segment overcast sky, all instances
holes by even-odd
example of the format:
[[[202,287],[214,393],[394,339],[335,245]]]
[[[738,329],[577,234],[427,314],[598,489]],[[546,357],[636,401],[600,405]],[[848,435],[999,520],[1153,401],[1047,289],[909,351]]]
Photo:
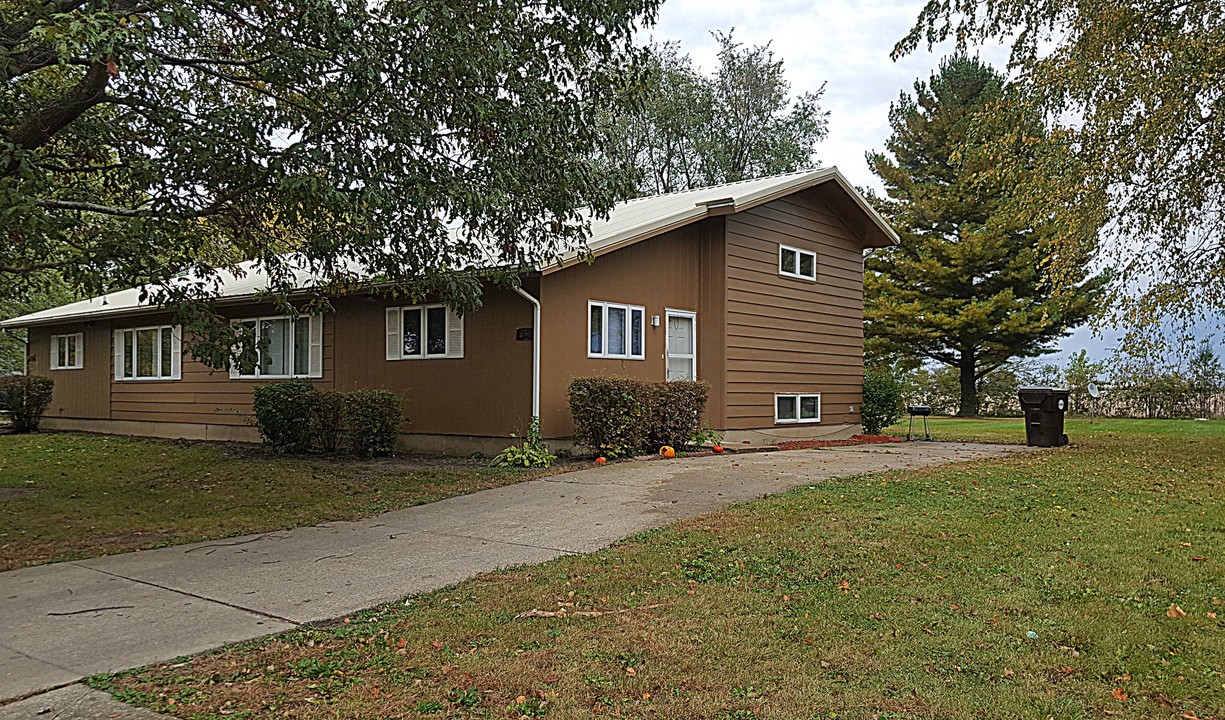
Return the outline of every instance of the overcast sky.
[[[750,45],[768,44],[782,61],[794,95],[827,85],[822,107],[830,111],[828,137],[817,147],[817,158],[823,166],[836,165],[854,184],[881,189],[879,181],[869,170],[863,155],[870,150],[882,150],[889,135],[888,110],[901,91],[913,92],[914,81],[927,78],[938,69],[940,60],[952,51],[951,42],[929,51],[924,47],[896,62],[889,56],[896,42],[906,35],[926,1],[914,0],[664,0],[657,25],[643,35],[657,41],[674,40],[708,73],[717,66],[717,45],[710,32],[735,29],[735,40]],[[1088,328],[1082,328],[1060,344],[1061,355],[1085,347],[1097,358],[1109,357],[1117,346],[1118,333],[1107,329],[1099,338]],[[974,49],[982,59],[1005,71],[1009,48],[996,44]],[[1204,335],[1213,330],[1211,321],[1205,323]]]

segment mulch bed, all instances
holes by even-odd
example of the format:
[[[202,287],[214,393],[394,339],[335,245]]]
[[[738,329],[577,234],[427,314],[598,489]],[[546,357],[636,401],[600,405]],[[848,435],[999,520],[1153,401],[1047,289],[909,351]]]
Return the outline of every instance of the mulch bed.
[[[780,451],[814,448],[833,447],[840,447],[901,442],[903,438],[893,436],[875,435],[866,435],[858,434],[848,439],[834,440],[811,440],[782,442],[775,444]]]

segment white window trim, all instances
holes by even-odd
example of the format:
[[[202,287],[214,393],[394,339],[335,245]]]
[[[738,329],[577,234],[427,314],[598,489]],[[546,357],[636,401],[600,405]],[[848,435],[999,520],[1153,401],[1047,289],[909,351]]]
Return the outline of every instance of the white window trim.
[[[77,333],[57,334],[51,336],[51,352],[49,366],[49,370],[70,370],[83,369],[84,341],[83,333]],[[59,365],[59,342],[60,338],[74,338],[76,346],[76,360],[75,364],[69,365]]]
[[[779,244],[778,265],[779,273],[781,276],[816,282],[817,264],[817,256],[816,252],[786,245]],[[796,272],[790,272],[783,269],[783,254],[786,250],[796,253]],[[809,276],[800,273],[801,261],[800,259],[801,255],[808,255],[812,257],[813,261],[813,275]]]
[[[822,406],[820,393],[774,393],[774,418],[775,424],[807,424],[820,423],[821,417]],[[788,397],[795,398],[796,404],[796,418],[792,419],[781,419],[778,415],[778,399],[781,397]],[[802,419],[799,417],[801,400],[810,397],[815,397],[817,401],[817,418],[806,418]]]
[[[646,307],[608,301],[589,300],[587,304],[587,331],[585,342],[588,358],[599,359],[618,359],[645,360],[646,348],[646,327],[648,320],[645,311]],[[625,341],[626,354],[613,354],[608,352],[608,317],[610,308],[626,310]],[[591,309],[597,306],[602,307],[602,333],[601,338],[602,352],[596,353],[591,352]],[[640,353],[634,354],[631,350],[633,345],[632,334],[632,314],[634,310],[640,312],[642,317],[642,336],[640,340]]]
[[[291,321],[290,336],[296,337],[296,323],[305,321],[310,324],[308,332],[308,368],[306,373],[276,374],[261,374],[260,369],[261,360],[257,357],[254,374],[242,374],[237,363],[231,362],[230,379],[254,380],[317,379],[322,377],[322,315],[274,315],[250,317],[231,320],[231,326],[251,322],[255,323],[257,343],[259,339],[261,321],[279,320],[284,319]],[[290,356],[286,362],[286,367],[292,368],[296,365],[293,346],[290,342]]]
[[[462,359],[464,355],[464,324],[463,317],[457,314],[444,303],[433,303],[420,305],[387,307],[388,319],[387,335],[388,339],[386,360],[431,360]],[[428,342],[426,335],[427,327],[428,309],[441,308],[446,311],[446,322],[444,330],[445,342],[445,353],[428,354],[424,351]],[[406,311],[415,311],[421,313],[422,323],[422,353],[415,355],[404,355],[403,350],[403,318]]]
[[[179,380],[181,376],[181,330],[180,326],[159,325],[115,329],[116,357],[115,380],[123,382],[150,382]],[[129,349],[123,336],[128,332],[133,333],[133,343],[136,342],[137,332],[156,329],[159,333],[154,364],[159,374],[155,376],[138,376],[136,359],[134,349],[132,358],[133,376],[128,378],[123,375],[124,363]],[[162,361],[162,345],[160,332],[168,329],[171,333],[171,371],[169,375],[161,375]]]
[[[665,376],[667,380],[668,362],[673,357],[691,360],[693,365],[693,381],[698,379],[697,352],[698,348],[696,312],[692,311],[665,308],[665,321],[664,325],[665,335]],[[668,319],[675,316],[689,318],[692,322],[692,335],[693,352],[689,354],[672,353],[668,330]]]

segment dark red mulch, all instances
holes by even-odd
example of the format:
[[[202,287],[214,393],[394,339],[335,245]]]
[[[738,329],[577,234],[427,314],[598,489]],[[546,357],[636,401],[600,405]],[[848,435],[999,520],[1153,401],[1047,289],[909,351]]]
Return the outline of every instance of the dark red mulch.
[[[839,447],[900,442],[904,439],[896,436],[873,435],[865,435],[859,434],[848,439],[836,440],[812,440],[781,442],[776,444],[779,450],[791,450],[828,447]]]

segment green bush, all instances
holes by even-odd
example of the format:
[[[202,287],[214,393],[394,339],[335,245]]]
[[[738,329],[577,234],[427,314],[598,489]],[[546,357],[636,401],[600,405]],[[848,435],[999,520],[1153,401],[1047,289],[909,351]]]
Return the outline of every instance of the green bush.
[[[656,450],[665,445],[680,449],[691,443],[693,438],[702,431],[702,417],[709,394],[709,385],[701,381],[646,382],[641,385],[642,401],[646,409],[646,449]]]
[[[586,377],[573,380],[568,391],[571,413],[575,427],[574,441],[588,446],[611,459],[639,450],[656,450],[664,444],[682,449],[702,430],[701,419],[710,391],[705,382],[680,381],[674,382],[653,382],[617,377]]]
[[[403,419],[403,403],[401,397],[390,391],[363,389],[344,393],[346,399],[344,417],[349,448],[355,454],[365,456],[383,455],[393,452]]]
[[[881,368],[871,368],[866,370],[864,376],[863,399],[861,406],[861,420],[864,432],[870,435],[877,435],[886,427],[900,419],[902,409],[901,388],[899,382],[890,370]]]
[[[585,377],[573,379],[568,389],[569,404],[574,424],[574,438],[577,443],[588,445],[597,452],[610,458],[624,456],[644,446],[646,440],[644,424],[646,409],[639,398],[641,381],[615,377]]]
[[[326,453],[335,453],[341,445],[346,403],[346,393],[333,390],[316,390],[311,398],[309,422],[313,444],[320,451]]]
[[[527,434],[522,443],[508,447],[496,456],[490,464],[494,467],[518,467],[531,468],[535,467],[548,468],[556,459],[541,437],[539,418],[533,417]]]
[[[253,394],[253,408],[256,424],[265,445],[277,453],[304,453],[312,448],[311,418],[316,389],[308,382],[292,381],[271,383],[255,387]]]
[[[32,433],[38,430],[43,414],[51,401],[54,382],[50,378],[26,376],[0,376],[0,409],[7,410],[12,420],[14,433]]]

